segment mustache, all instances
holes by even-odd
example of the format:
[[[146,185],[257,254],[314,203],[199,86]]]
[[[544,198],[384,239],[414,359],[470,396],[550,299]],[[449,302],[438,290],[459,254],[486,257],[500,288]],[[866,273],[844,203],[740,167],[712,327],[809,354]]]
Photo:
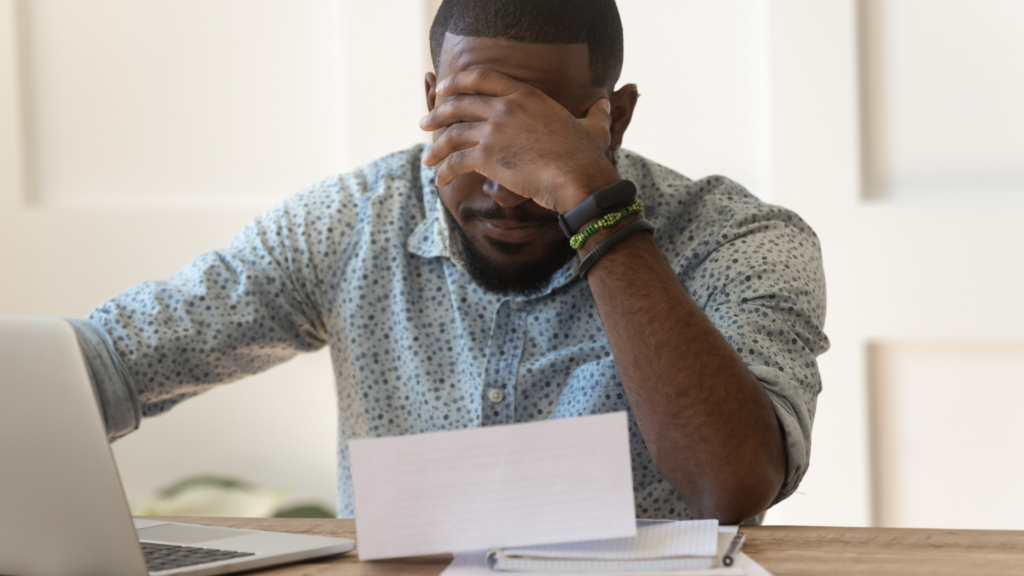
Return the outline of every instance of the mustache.
[[[558,222],[558,215],[554,213],[539,213],[532,211],[521,204],[510,208],[505,208],[493,201],[490,206],[483,208],[478,208],[467,206],[461,206],[458,211],[461,219],[474,218],[489,220],[497,220],[510,221],[523,224],[542,224]]]

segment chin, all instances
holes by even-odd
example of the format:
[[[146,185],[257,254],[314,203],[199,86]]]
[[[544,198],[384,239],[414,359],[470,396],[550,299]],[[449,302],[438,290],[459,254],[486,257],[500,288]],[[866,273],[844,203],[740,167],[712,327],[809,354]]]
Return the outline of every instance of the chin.
[[[501,242],[487,237],[471,239],[461,228],[457,227],[461,242],[467,270],[475,283],[492,293],[528,296],[537,294],[547,286],[552,276],[577,254],[562,235],[549,240],[538,239],[530,242],[518,243]]]

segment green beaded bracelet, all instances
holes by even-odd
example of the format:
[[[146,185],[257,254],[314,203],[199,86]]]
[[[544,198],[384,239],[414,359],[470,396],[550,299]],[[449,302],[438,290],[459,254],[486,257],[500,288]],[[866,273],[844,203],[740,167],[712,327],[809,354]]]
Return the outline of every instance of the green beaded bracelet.
[[[609,228],[617,223],[623,218],[631,214],[639,213],[643,211],[643,202],[638,198],[630,205],[623,210],[607,214],[598,219],[592,224],[583,230],[573,236],[570,240],[570,246],[574,249],[578,250],[593,233],[601,229]]]

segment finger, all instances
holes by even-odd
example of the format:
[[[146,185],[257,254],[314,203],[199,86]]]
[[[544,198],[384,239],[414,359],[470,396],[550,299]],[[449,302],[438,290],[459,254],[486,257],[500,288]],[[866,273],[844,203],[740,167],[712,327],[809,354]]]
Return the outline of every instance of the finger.
[[[459,94],[479,94],[491,96],[507,96],[521,89],[524,85],[511,77],[489,69],[480,68],[478,69],[459,72],[447,78],[440,83],[435,94],[439,96],[453,96]]]
[[[456,151],[476,146],[480,141],[481,131],[479,123],[462,122],[448,127],[430,147],[422,157],[423,166],[431,166],[440,163],[449,155]]]
[[[484,173],[477,169],[481,162],[481,146],[478,145],[470,148],[454,151],[445,158],[436,168],[435,184],[439,187],[448,186],[458,175],[469,173],[474,171]]]
[[[420,120],[420,128],[425,131],[432,131],[461,122],[479,122],[488,120],[493,110],[492,105],[493,97],[477,95],[460,95],[446,99]]]
[[[612,122],[610,101],[602,97],[590,107],[586,115],[582,120],[597,142],[603,148],[608,147],[611,143],[611,130]]]

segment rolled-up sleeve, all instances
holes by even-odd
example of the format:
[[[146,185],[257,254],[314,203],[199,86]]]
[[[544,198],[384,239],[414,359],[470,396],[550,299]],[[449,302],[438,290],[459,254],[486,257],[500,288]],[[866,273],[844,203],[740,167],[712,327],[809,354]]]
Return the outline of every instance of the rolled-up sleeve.
[[[686,249],[680,250],[676,264],[688,291],[761,383],[772,403],[785,440],[787,468],[784,482],[773,504],[785,499],[795,491],[806,472],[810,461],[811,435],[817,399],[822,385],[816,357],[828,350],[829,342],[823,330],[826,310],[825,280],[818,237],[805,222],[789,210],[761,203],[736,184],[720,177],[703,183],[704,189],[713,189],[701,199],[699,211],[713,210],[723,216],[718,226],[693,231]]]
[[[304,352],[316,350],[327,343],[327,331],[323,316],[319,274],[313,254],[328,229],[323,216],[340,213],[339,180],[335,178],[294,196],[254,220],[238,234],[227,248],[198,256],[171,279],[141,283],[98,307],[84,320],[75,323],[112,439],[137,427],[138,416],[152,416],[215,385],[230,382],[264,370]],[[103,346],[111,350],[111,358],[104,358]]]
[[[124,365],[117,356],[110,336],[97,324],[88,320],[70,318],[66,320],[74,327],[105,425],[109,440],[113,441],[137,429],[141,420],[141,405],[133,381]]]
[[[730,227],[726,233],[732,240],[717,250],[718,264],[724,263],[732,269],[722,276],[724,281],[705,306],[705,312],[759,380],[771,400],[784,435],[787,458],[787,469],[784,483],[773,504],[785,499],[795,491],[807,470],[810,459],[811,435],[817,397],[822,387],[816,356],[827,350],[829,343],[823,331],[825,316],[825,286],[820,251],[816,237],[802,221],[788,218],[789,213],[780,213]]]

